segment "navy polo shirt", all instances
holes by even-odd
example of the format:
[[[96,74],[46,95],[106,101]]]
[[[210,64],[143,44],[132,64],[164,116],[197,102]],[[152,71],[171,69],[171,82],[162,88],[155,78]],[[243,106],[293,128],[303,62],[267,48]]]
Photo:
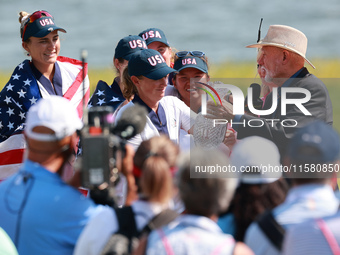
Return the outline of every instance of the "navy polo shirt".
[[[63,96],[62,87],[62,80],[60,68],[57,62],[55,62],[55,71],[54,76],[52,80],[53,82],[53,86],[49,79],[42,75],[40,71],[36,68],[32,62],[31,61],[30,65],[33,73],[35,77],[43,86],[50,95],[54,95]]]
[[[159,104],[157,112],[157,114],[148,106],[144,103],[140,97],[137,94],[133,97],[135,98],[131,101],[135,104],[139,104],[146,107],[146,108],[148,112],[148,116],[153,124],[157,129],[160,134],[164,134],[168,136],[169,138],[169,133],[168,133],[166,116],[165,112],[161,104]]]

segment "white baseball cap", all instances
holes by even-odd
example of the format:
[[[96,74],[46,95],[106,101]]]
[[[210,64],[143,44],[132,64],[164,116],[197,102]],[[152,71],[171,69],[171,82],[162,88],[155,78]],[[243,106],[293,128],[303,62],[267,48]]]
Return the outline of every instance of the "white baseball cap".
[[[52,96],[45,99],[40,99],[37,104],[33,105],[29,110],[27,115],[25,131],[26,136],[32,139],[40,141],[55,141],[60,140],[64,138],[73,134],[76,130],[80,130],[83,125],[82,121],[79,119],[77,111],[70,101],[62,97],[58,96]],[[43,134],[32,131],[35,126],[43,126],[49,128],[55,132],[54,134]]]
[[[282,175],[282,169],[280,163],[280,155],[277,146],[271,141],[267,139],[260,137],[256,136],[252,136],[240,140],[234,147],[230,157],[231,165],[235,166],[237,170],[240,175],[240,182],[247,184],[257,184],[270,183],[275,181],[279,179]]]

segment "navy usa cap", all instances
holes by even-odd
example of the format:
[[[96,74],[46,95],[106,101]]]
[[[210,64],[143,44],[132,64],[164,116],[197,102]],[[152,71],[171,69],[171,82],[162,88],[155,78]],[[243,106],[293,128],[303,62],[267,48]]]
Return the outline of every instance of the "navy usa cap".
[[[130,76],[144,76],[150,79],[155,80],[161,79],[170,73],[174,72],[175,70],[169,67],[159,52],[155,50],[151,49],[146,49],[144,50],[135,52],[131,57],[128,64],[128,72]]]
[[[122,58],[129,61],[132,54],[138,51],[145,49],[147,49],[147,46],[145,40],[139,36],[135,35],[129,35],[129,36],[122,38],[118,43],[115,49],[115,52],[114,57],[118,59],[118,58]]]
[[[65,33],[66,33],[66,30],[62,28],[55,25],[53,16],[49,13],[47,11],[39,10],[30,15],[24,22],[21,31],[21,35],[22,41],[25,41],[32,36],[40,38],[45,36],[49,34],[51,32],[55,30],[59,30]]]
[[[183,58],[178,58],[174,64],[174,69],[179,72],[184,69],[189,68],[194,68],[199,70],[205,73],[208,73],[208,68],[206,62],[202,59],[201,58],[188,55],[189,56],[187,56]]]
[[[141,37],[145,40],[147,45],[151,44],[150,43],[158,41],[159,42],[163,43],[167,46],[170,47],[169,43],[164,33],[161,29],[155,28],[150,28],[141,32],[139,35]]]

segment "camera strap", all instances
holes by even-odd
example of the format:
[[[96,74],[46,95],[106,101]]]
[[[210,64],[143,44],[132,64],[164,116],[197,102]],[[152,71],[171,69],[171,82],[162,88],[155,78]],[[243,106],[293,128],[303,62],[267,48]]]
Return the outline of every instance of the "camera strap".
[[[267,210],[269,211],[264,212],[257,222],[259,226],[263,232],[273,245],[280,251],[281,251],[282,247],[282,245],[285,233],[285,229],[276,221],[271,210]]]

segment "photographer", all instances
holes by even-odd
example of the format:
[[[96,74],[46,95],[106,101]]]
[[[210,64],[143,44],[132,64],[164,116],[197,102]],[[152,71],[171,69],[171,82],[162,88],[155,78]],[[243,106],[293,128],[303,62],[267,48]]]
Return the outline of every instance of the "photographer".
[[[68,100],[57,96],[51,96],[50,98],[42,99],[29,109],[26,122],[25,135],[27,146],[27,157],[19,172],[0,184],[0,225],[8,234],[18,249],[19,254],[72,254],[77,240],[84,227],[95,214],[113,210],[110,208],[96,205],[93,201],[84,197],[79,191],[64,182],[61,177],[73,154],[73,149],[77,137],[76,130],[81,129],[83,124],[79,118],[76,110]]]
[[[128,191],[126,200],[131,203],[131,207],[122,208],[126,214],[132,215],[132,219],[129,221],[126,220],[127,215],[124,215],[124,221],[127,222],[127,228],[132,228],[135,223],[136,232],[140,232],[154,217],[163,211],[168,208],[170,202],[174,192],[171,171],[169,164],[172,161],[168,159],[178,155],[167,155],[167,153],[162,153],[161,148],[156,151],[150,147],[150,151],[145,151],[145,156],[148,155],[141,168],[140,183],[139,181],[141,194],[137,200],[137,186],[135,185],[133,173],[134,165],[134,151],[132,147],[127,146],[126,155],[122,162],[122,172],[125,176],[127,180]],[[83,232],[80,236],[75,249],[74,255],[97,254],[102,254],[104,247],[107,255],[116,247],[110,247],[109,239],[115,233],[120,230],[122,222],[122,216],[117,214],[115,210],[103,214],[97,215],[85,228]],[[159,139],[155,138],[156,140],[166,139],[163,143],[167,143],[170,146],[175,146],[167,137],[159,137]],[[173,153],[177,153],[178,149],[170,150]],[[148,141],[142,143],[144,147]],[[122,248],[125,245],[121,244]]]

